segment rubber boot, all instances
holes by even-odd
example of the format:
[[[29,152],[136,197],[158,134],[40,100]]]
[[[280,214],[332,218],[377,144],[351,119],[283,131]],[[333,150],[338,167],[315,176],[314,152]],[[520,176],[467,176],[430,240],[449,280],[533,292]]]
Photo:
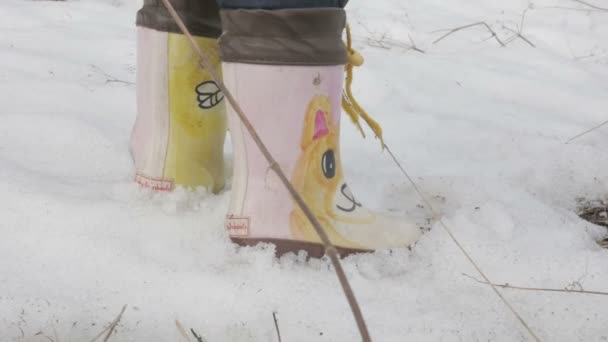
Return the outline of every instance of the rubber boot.
[[[226,132],[226,109],[222,94],[207,72],[199,66],[199,58],[191,47],[186,37],[179,33],[179,29],[164,7],[161,0],[145,0],[144,5],[137,15],[137,115],[131,138],[131,150],[135,165],[137,183],[154,190],[171,191],[176,185],[190,188],[205,187],[217,193],[225,184],[223,150]],[[173,4],[201,47],[211,58],[218,73],[221,67],[216,39],[221,32],[218,9],[214,0],[171,0]]]
[[[340,157],[340,140],[341,95],[344,79],[345,50],[340,36],[345,24],[344,10],[337,8],[263,11],[222,10],[224,33],[220,41],[225,82],[277,162],[325,229],[330,239],[343,255],[380,249],[409,246],[422,234],[419,226],[404,219],[383,216],[366,209],[350,190],[345,180]],[[231,201],[225,226],[233,242],[243,245],[254,245],[260,242],[275,243],[277,254],[306,250],[310,256],[321,257],[325,250],[312,226],[281,183],[233,110],[229,107],[228,116],[235,157]]]

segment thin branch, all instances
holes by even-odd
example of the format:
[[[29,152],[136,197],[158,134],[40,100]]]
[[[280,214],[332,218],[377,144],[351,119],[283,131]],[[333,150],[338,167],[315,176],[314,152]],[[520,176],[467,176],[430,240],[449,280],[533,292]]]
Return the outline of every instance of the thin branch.
[[[573,141],[574,140],[579,138],[596,130],[602,127],[607,124],[608,124],[608,120],[607,120],[579,134],[578,134],[575,136],[566,141],[565,144],[567,144]]]
[[[608,11],[608,8],[606,8],[600,7],[582,0],[571,0],[573,1],[584,5],[597,10],[602,11]]]
[[[278,338],[278,342],[282,342],[282,340],[278,323],[277,314],[276,312],[273,312],[273,316],[275,328]]]
[[[459,31],[473,27],[478,26],[482,26],[486,28],[492,35],[492,39],[493,37],[500,45],[504,47],[505,43],[501,40],[493,29],[485,22],[478,22],[476,23],[470,24],[448,30],[450,31],[433,42],[434,45],[451,35]]]
[[[192,335],[196,338],[197,342],[206,342],[206,341],[202,336],[197,334],[194,329],[191,329],[191,331]]]
[[[327,233],[304,200],[301,196],[295,189],[280,166],[275,160],[238,103],[232,94],[225,85],[222,79],[218,74],[207,56],[198,45],[170,2],[167,0],[162,0],[169,13],[179,27],[181,31],[187,38],[199,57],[206,70],[214,80],[235,112],[268,163],[271,169],[275,172],[298,206],[305,215],[313,227],[323,244],[327,255],[328,255],[334,268],[353,315],[357,324],[358,329],[364,342],[370,342],[371,338],[364,318],[353,291],[340,262],[338,251],[329,239]]]
[[[531,291],[550,292],[573,293],[582,294],[601,295],[608,296],[608,292],[597,291],[593,291],[570,289],[565,289],[543,288],[526,287],[518,286],[514,286],[507,283],[503,284],[497,284],[484,281],[463,273],[462,275],[472,279],[481,284],[493,286],[503,288],[509,289]]]

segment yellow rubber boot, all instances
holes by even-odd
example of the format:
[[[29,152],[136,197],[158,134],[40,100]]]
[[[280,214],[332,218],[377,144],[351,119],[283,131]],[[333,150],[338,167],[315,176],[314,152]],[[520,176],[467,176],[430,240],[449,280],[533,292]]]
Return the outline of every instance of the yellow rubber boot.
[[[226,107],[222,94],[208,72],[199,66],[199,59],[184,35],[180,34],[168,18],[163,18],[164,12],[154,0],[147,0],[138,14],[137,101],[138,112],[131,139],[131,150],[135,165],[135,181],[145,187],[167,192],[178,186],[193,188],[203,187],[218,193],[225,185],[223,150],[226,133]],[[214,2],[194,0],[179,2],[187,19],[189,14],[193,19],[187,21],[193,29],[197,43],[211,58],[216,71],[221,74],[221,68],[216,37],[219,33],[219,18],[216,23],[211,19],[196,15],[196,11],[210,13],[214,8],[198,8],[205,2],[212,6]]]
[[[225,104],[222,94],[212,80],[208,72],[200,68],[196,54],[191,48],[185,36],[177,34],[169,34],[169,96],[170,118],[169,141],[164,173],[165,178],[174,179],[176,184],[192,187],[205,186],[218,193],[224,186],[224,170],[223,149],[227,126]],[[197,42],[211,57],[219,72],[219,59],[216,40],[198,37]]]

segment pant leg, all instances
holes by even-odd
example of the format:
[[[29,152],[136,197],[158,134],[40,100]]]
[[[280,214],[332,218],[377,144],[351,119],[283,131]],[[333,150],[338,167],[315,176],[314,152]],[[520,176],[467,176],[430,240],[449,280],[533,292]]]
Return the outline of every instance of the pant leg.
[[[300,8],[309,8],[332,7],[344,7],[349,0],[217,0],[220,7],[227,9],[277,9]]]

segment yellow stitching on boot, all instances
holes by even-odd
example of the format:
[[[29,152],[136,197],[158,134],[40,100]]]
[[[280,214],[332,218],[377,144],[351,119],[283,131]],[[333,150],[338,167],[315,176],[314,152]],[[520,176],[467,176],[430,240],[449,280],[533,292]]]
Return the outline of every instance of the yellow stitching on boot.
[[[365,139],[365,135],[359,122],[359,116],[363,119],[380,141],[384,150],[383,132],[381,127],[359,104],[356,100],[352,92],[353,74],[354,67],[362,65],[364,61],[363,57],[352,46],[352,37],[349,25],[347,23],[346,30],[347,64],[345,65],[346,79],[342,102],[342,106],[351,119],[351,120],[359,129]]]

